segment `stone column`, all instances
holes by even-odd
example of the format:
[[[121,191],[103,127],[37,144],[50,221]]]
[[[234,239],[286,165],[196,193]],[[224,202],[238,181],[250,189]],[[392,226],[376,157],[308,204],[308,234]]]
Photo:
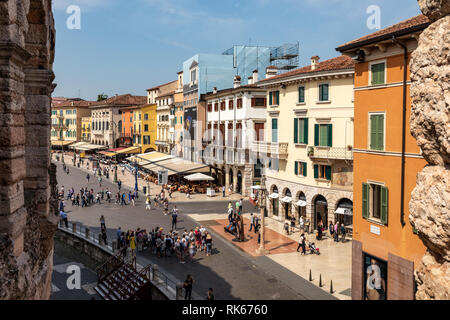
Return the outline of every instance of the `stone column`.
[[[229,170],[230,168],[227,164],[224,168],[225,172],[225,183],[226,193],[229,193],[229,177],[230,179]]]

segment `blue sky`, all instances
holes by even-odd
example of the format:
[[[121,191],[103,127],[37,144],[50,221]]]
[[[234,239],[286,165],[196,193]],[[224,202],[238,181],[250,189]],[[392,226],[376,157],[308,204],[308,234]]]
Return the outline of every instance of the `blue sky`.
[[[416,0],[185,0],[52,0],[56,27],[56,54],[54,68],[57,86],[52,96],[80,97],[86,99],[96,99],[96,95],[103,92],[109,96],[127,93],[146,95],[146,89],[176,79],[176,73],[182,70],[182,63],[196,53],[220,53],[236,44],[245,44],[275,46],[300,41],[300,66],[308,64],[311,56],[318,55],[324,60],[338,55],[335,49],[338,45],[375,31],[367,28],[366,23],[368,16],[366,10],[369,5],[378,5],[381,10],[381,28],[386,27],[421,13]],[[69,30],[66,26],[66,21],[69,16],[65,9],[73,3],[81,8],[81,30]]]

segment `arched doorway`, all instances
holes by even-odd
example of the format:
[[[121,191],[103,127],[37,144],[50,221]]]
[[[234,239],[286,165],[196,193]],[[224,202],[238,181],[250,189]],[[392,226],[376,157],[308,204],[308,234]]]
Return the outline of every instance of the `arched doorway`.
[[[299,192],[298,197],[297,195],[296,210],[296,218],[298,222],[301,216],[302,218],[303,216],[303,220],[306,221],[306,204],[307,206],[306,198],[305,194],[303,192]]]
[[[290,190],[288,189],[287,188],[282,199],[283,210],[285,219],[289,220],[292,216],[292,195]]]
[[[314,203],[314,227],[316,230],[319,223],[320,222],[322,222],[322,227],[326,228],[328,224],[328,205],[327,200],[321,195],[319,195],[315,198]]]
[[[346,198],[341,198],[343,199],[340,199],[336,207],[335,214],[335,218],[340,224],[344,224],[345,227],[350,226],[352,226],[353,222],[353,202],[350,200]]]
[[[278,190],[277,186],[273,186],[272,190],[272,194],[270,196],[269,195],[272,206],[272,213],[274,216],[278,216],[279,214],[279,205]]]
[[[238,171],[237,176],[237,193],[242,194],[242,185],[243,179],[241,171]]]

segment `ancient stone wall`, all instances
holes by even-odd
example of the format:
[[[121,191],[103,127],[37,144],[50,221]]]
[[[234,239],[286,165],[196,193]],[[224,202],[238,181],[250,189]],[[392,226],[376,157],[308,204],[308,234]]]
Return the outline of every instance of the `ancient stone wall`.
[[[412,224],[418,231],[419,236],[426,246],[427,251],[415,273],[417,285],[416,299],[450,299],[450,170],[450,55],[450,0],[418,0],[421,10],[431,20],[431,25],[421,34],[418,47],[412,55],[411,66],[411,77],[412,81],[411,90],[412,103],[411,118],[411,133],[416,138],[425,158],[429,164],[417,175],[417,184],[412,193],[409,206],[411,214],[409,218]]]
[[[0,299],[49,299],[51,291],[51,279],[53,259],[53,238],[56,228],[57,215],[54,192],[56,184],[55,169],[50,163],[50,102],[54,76],[52,69],[54,53],[55,29],[50,0],[0,0],[0,233]]]

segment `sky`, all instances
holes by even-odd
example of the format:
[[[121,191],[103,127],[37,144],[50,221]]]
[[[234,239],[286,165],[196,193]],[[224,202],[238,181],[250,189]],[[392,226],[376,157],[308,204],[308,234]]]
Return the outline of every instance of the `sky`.
[[[367,21],[371,14],[367,14],[367,8],[372,5],[380,7],[380,27],[384,28],[419,14],[420,10],[416,0],[52,0],[56,29],[56,50],[54,66],[56,88],[52,96],[79,97],[88,100],[96,100],[98,94],[104,93],[110,96],[123,94],[146,95],[145,89],[177,79],[177,72],[182,71],[182,63],[197,53],[221,53],[234,45],[246,45],[274,46],[300,42],[300,66],[309,65],[311,56],[318,55],[322,61],[339,55],[335,48],[342,44],[378,30],[368,28]],[[80,7],[80,29],[69,29],[66,24],[73,12],[66,12],[71,5]]]

